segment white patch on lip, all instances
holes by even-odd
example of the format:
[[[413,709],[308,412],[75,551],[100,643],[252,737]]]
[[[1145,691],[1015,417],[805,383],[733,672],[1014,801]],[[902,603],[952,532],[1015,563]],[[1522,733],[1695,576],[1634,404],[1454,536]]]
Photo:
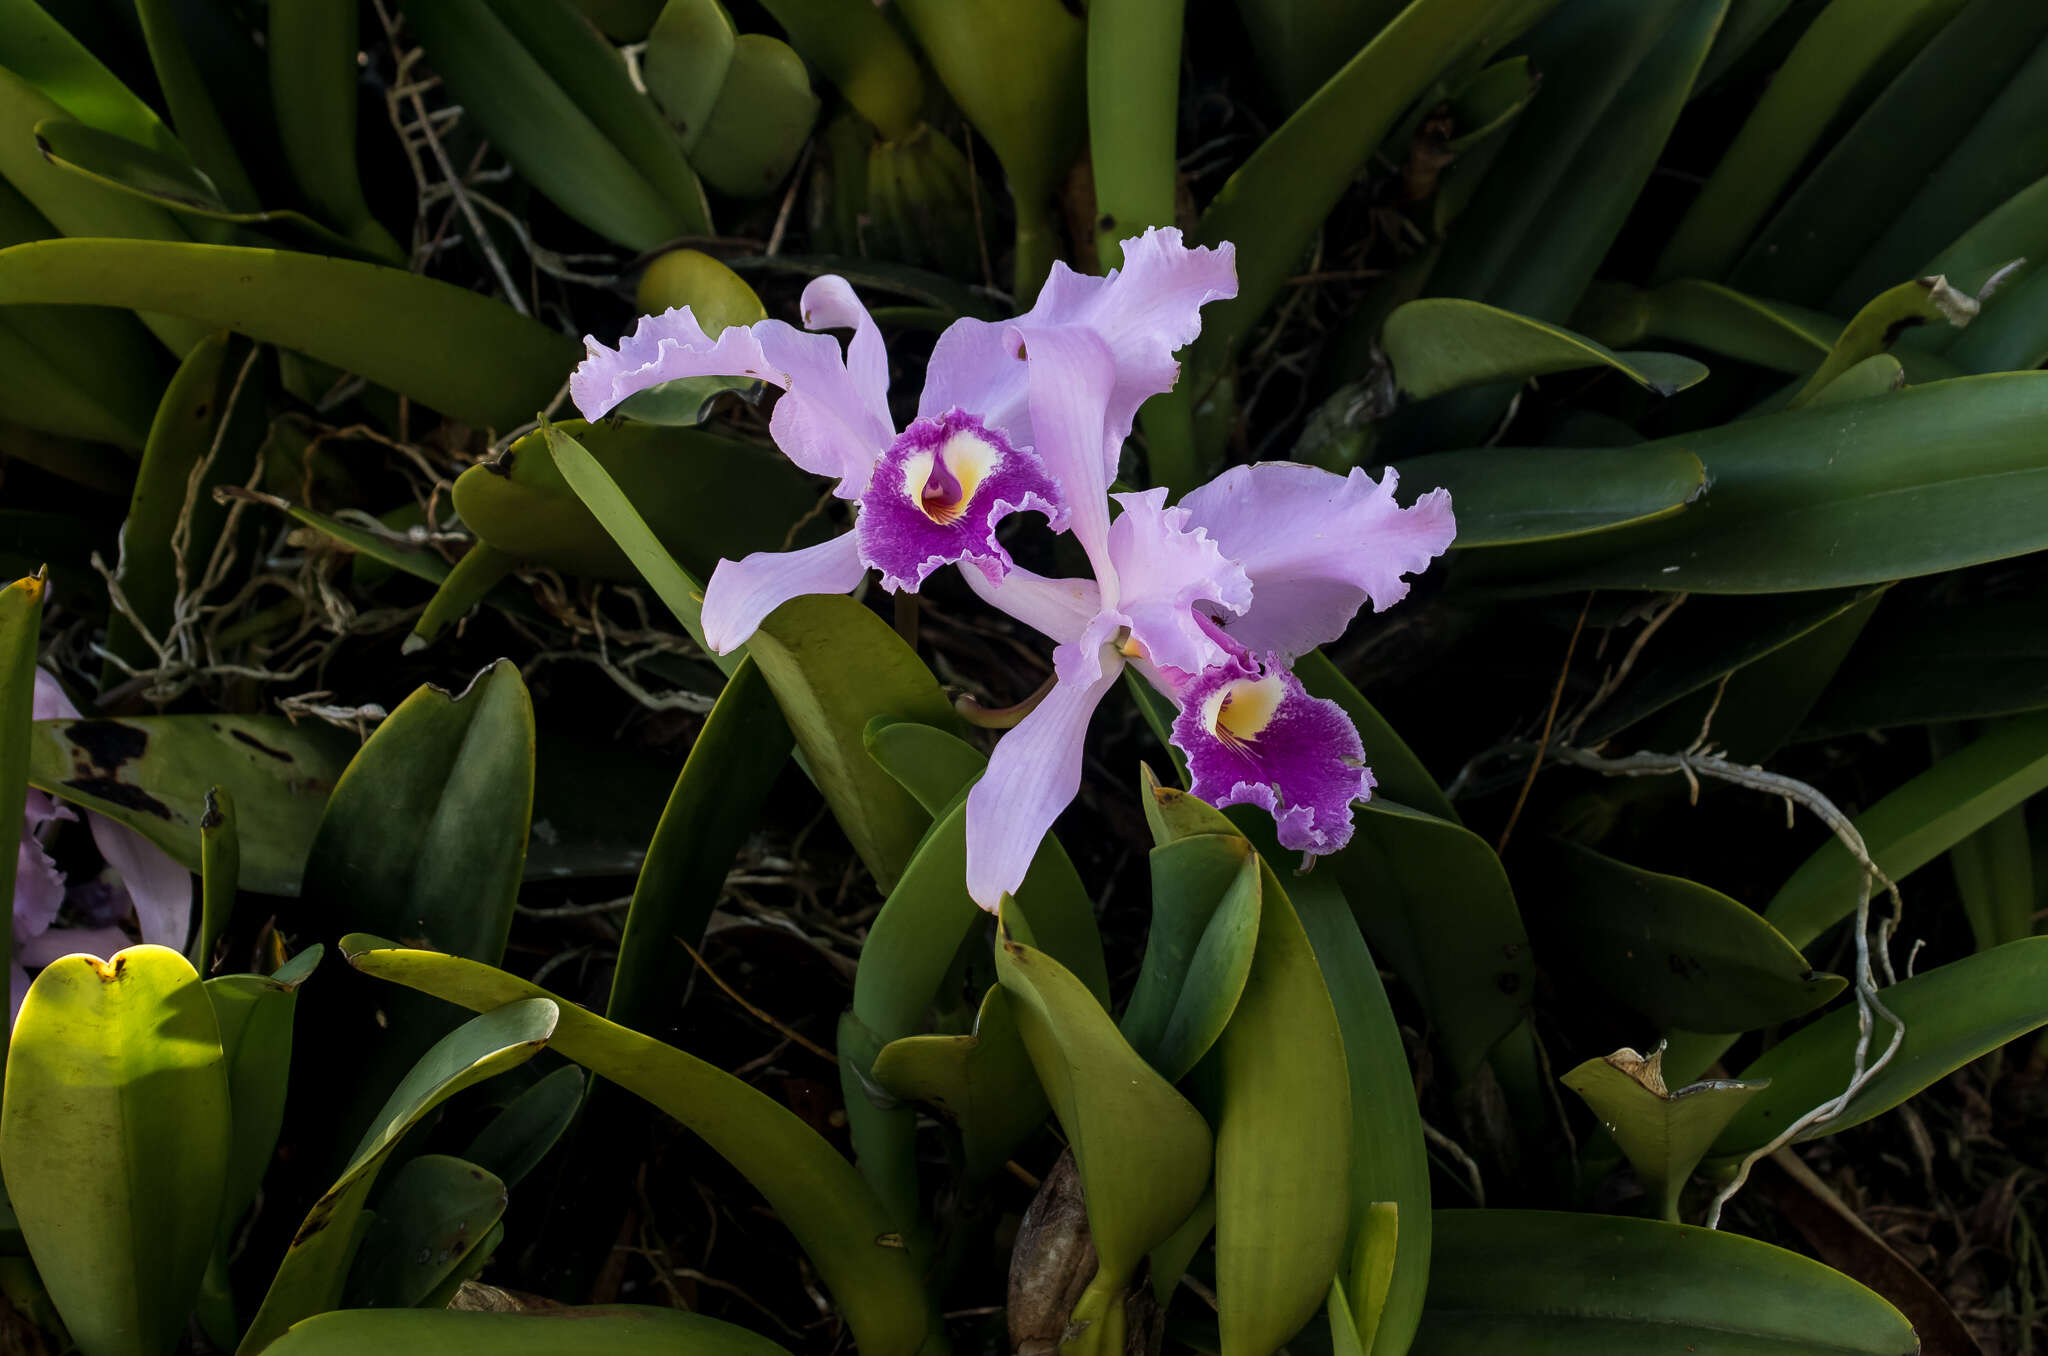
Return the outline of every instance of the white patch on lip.
[[[1002,457],[996,444],[970,430],[964,429],[952,433],[940,446],[936,454],[920,450],[904,459],[904,486],[906,494],[931,521],[944,527],[958,519]],[[949,493],[927,494],[935,464],[944,468],[958,487],[957,496]]]
[[[1238,679],[1224,685],[1205,699],[1202,710],[1202,725],[1220,741],[1233,747],[1242,748],[1253,743],[1274,718],[1285,696],[1284,687],[1277,674],[1259,679]]]

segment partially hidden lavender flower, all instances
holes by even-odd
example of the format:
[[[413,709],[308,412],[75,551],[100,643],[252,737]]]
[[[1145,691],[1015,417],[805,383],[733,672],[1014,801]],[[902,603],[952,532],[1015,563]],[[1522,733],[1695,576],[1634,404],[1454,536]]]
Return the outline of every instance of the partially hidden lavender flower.
[[[131,944],[131,937],[119,924],[131,908],[143,940],[182,950],[191,921],[191,874],[141,834],[102,815],[86,811],[85,821],[103,858],[119,877],[119,889],[97,881],[67,881],[43,846],[51,825],[77,819],[75,812],[35,788],[28,790],[12,905],[13,959],[10,987],[11,1013],[17,1015],[30,981],[29,973],[65,955],[83,952],[108,957]],[[31,710],[34,719],[78,719],[80,714],[51,675],[38,669]],[[74,923],[60,927],[60,914],[68,903]]]
[[[799,467],[835,479],[834,494],[857,504],[854,530],[813,547],[720,561],[707,586],[702,620],[707,641],[722,654],[741,644],[779,603],[801,594],[851,591],[872,567],[890,590],[911,591],[945,564],[963,564],[992,585],[1014,568],[995,531],[1002,518],[1024,509],[1044,514],[1055,530],[1064,529],[1075,496],[1039,453],[1019,333],[1064,326],[1091,335],[1109,369],[1104,414],[1120,446],[1143,399],[1170,388],[1178,371],[1171,353],[1194,336],[1200,304],[1236,292],[1231,251],[1185,248],[1174,230],[1154,230],[1127,245],[1124,269],[1097,279],[1057,266],[1031,311],[1006,325],[962,318],[935,343],[914,421],[899,433],[888,411],[888,361],[877,326],[842,277],[821,277],[807,286],[799,305],[806,327],[853,331],[843,354],[837,339],[770,319],[708,337],[687,306],[646,318],[613,350],[586,338],[588,356],[572,376],[571,394],[584,417],[596,419],[636,392],[679,377],[748,376],[782,388],[770,421],[775,444]]]

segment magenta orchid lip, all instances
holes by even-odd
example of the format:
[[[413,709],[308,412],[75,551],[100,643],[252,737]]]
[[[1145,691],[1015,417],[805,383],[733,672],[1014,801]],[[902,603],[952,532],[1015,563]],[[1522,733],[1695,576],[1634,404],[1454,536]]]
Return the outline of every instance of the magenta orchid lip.
[[[745,641],[778,604],[803,593],[851,591],[874,569],[888,591],[911,591],[949,564],[982,599],[1051,638],[1057,682],[999,742],[967,801],[967,888],[989,910],[1020,885],[1044,835],[1078,790],[1089,717],[1128,664],[1178,705],[1172,740],[1187,758],[1195,794],[1217,805],[1257,804],[1272,814],[1282,846],[1314,855],[1339,850],[1352,834],[1352,806],[1375,786],[1357,730],[1339,706],[1308,694],[1288,666],[1293,659],[1342,635],[1362,607],[1388,608],[1456,535],[1449,494],[1436,489],[1405,508],[1395,500],[1397,478],[1278,462],[1234,467],[1169,506],[1165,489],[1109,494],[1139,406],[1178,381],[1176,353],[1200,334],[1202,306],[1237,294],[1233,247],[1187,247],[1176,229],[1153,229],[1123,243],[1123,268],[1097,278],[1056,265],[1031,310],[1007,323],[959,319],[936,340],[914,420],[899,433],[889,416],[887,355],[874,320],[841,277],[816,279],[800,302],[807,326],[852,331],[849,344],[771,320],[708,337],[686,307],[648,318],[614,350],[593,343],[571,386],[579,410],[595,419],[638,390],[682,376],[750,376],[782,388],[770,422],[775,443],[801,468],[836,479],[834,494],[855,503],[853,529],[818,546],[720,561],[707,585],[702,619],[707,640],[723,654]],[[1028,510],[1075,538],[1090,563],[1090,578],[1049,579],[1018,567],[996,534],[1004,519]]]

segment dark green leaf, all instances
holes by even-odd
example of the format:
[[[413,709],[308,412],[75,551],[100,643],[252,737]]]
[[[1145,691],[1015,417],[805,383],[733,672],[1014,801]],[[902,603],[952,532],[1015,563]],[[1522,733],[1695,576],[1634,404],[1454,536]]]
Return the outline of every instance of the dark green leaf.
[[[583,1101],[584,1081],[582,1072],[576,1067],[562,1067],[545,1076],[508,1103],[471,1142],[462,1157],[499,1178],[507,1188],[516,1185],[546,1156],[574,1119]]]
[[[404,1161],[380,1194],[378,1208],[364,1232],[348,1282],[349,1307],[404,1308],[422,1304],[496,1226],[507,1205],[506,1184],[490,1171],[462,1159],[438,1154],[426,1154]]]
[[[1420,457],[1399,465],[1404,491],[1420,493],[1437,486],[1450,489],[1459,521],[1453,550],[1535,543],[1602,533],[1678,515],[1705,494],[1707,476],[1699,458],[1682,447],[1661,448],[1479,449]]]
[[[670,1308],[616,1305],[546,1310],[532,1314],[405,1310],[348,1310],[319,1315],[293,1327],[270,1350],[277,1356],[356,1356],[367,1351],[433,1352],[435,1356],[706,1356],[785,1356],[783,1348],[745,1328]]]
[[[1398,307],[1386,321],[1382,339],[1400,390],[1415,399],[1425,398],[1461,388],[1505,380],[1518,380],[1581,368],[1605,366],[1659,395],[1671,395],[1706,378],[1707,368],[1693,359],[1670,353],[1618,353],[1593,340],[1562,327],[1472,301],[1453,298],[1425,298]]]

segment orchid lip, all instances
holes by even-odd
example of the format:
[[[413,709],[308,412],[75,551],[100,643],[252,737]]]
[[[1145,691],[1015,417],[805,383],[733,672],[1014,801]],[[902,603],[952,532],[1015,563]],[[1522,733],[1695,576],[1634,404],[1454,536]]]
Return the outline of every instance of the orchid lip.
[[[1030,450],[1013,446],[1003,431],[966,412],[956,409],[915,420],[880,457],[861,501],[857,529],[863,562],[882,571],[885,585],[894,590],[915,590],[932,571],[950,563],[973,563],[994,583],[1011,567],[1009,557],[994,535],[998,523],[1010,513],[1028,508],[1045,514],[1058,528],[1065,521],[1058,489]]]

